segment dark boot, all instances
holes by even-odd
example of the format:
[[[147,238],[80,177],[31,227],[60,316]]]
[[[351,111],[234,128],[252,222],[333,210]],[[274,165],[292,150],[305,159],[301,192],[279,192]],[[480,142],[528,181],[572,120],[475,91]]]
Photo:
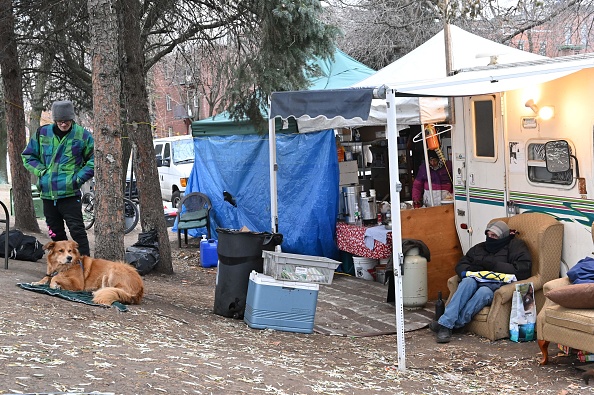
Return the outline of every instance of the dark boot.
[[[436,321],[434,320],[429,324],[429,328],[432,332],[436,333],[438,332],[440,328],[440,324]]]
[[[452,331],[451,329],[440,325],[439,331],[437,333],[436,338],[436,342],[439,343],[449,343],[451,339]]]

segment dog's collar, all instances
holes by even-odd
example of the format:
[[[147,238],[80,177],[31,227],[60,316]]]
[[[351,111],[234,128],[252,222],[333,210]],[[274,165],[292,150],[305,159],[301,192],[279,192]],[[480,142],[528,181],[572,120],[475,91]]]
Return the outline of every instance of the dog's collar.
[[[60,273],[57,270],[49,274],[46,274],[47,277],[53,277]],[[83,258],[79,260],[79,264],[80,266],[82,271],[84,272]]]

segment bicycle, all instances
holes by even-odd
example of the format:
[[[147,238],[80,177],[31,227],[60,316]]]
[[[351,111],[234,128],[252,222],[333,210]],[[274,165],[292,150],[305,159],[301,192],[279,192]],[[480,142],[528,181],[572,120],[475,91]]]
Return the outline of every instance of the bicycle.
[[[128,198],[124,198],[124,214],[125,226],[124,233],[127,234],[131,232],[136,226],[139,220],[139,210],[135,202]],[[94,192],[85,192],[81,198],[82,204],[83,221],[85,225],[85,229],[88,230],[94,225],[95,220],[94,207],[95,209],[94,198]]]

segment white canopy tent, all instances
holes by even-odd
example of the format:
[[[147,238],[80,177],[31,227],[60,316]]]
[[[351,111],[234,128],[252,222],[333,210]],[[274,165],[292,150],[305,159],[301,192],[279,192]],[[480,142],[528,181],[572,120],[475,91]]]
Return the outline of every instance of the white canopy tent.
[[[365,79],[353,85],[354,88],[377,87],[384,85],[408,84],[415,81],[430,80],[446,77],[444,31],[442,30],[423,44],[404,56]],[[466,69],[494,64],[509,64],[515,62],[544,59],[545,57],[520,50],[489,40],[465,31],[455,26],[450,26],[452,67],[455,73]],[[442,122],[448,118],[448,99],[441,97],[418,97],[396,97],[396,113],[399,129],[405,128],[409,125],[418,125]],[[374,126],[387,124],[385,100],[376,99],[371,102],[367,119],[336,117],[330,120],[323,116],[303,116],[297,120],[299,132],[307,132],[342,127]]]
[[[444,97],[467,96],[489,94],[518,89],[547,82],[587,68],[594,68],[594,54],[586,54],[550,59],[546,59],[503,65],[495,65],[460,71],[457,75],[414,82],[392,82],[388,77],[379,89],[358,89],[330,91],[277,92],[272,94],[270,113],[270,129],[271,218],[273,230],[277,224],[276,185],[276,152],[274,118],[279,117],[286,119],[293,116],[298,120],[313,119],[312,114],[336,123],[337,127],[342,125],[342,121],[360,118],[365,121],[365,113],[370,108],[372,98],[385,93],[386,97],[381,99],[387,107],[386,119],[389,157],[397,157],[398,117],[398,100],[402,97]],[[398,352],[398,368],[405,371],[404,325],[402,299],[402,277],[399,263],[403,260],[401,241],[400,214],[398,209],[393,214],[393,254],[395,259],[396,317]],[[393,198],[392,205],[399,208],[399,183],[397,161],[390,159],[390,194]],[[347,118],[339,114],[351,114]]]

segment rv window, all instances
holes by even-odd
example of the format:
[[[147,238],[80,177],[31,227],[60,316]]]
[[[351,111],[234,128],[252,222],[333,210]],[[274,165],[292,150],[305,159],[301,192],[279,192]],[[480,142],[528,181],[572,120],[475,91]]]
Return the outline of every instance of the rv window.
[[[494,104],[493,100],[473,101],[474,117],[475,156],[482,157],[495,158],[495,145],[494,122]]]
[[[564,140],[560,140],[556,141],[550,141],[545,144],[545,152],[546,166],[548,171],[552,173],[565,172],[569,170],[571,166],[570,163],[570,148],[568,142]]]
[[[569,186],[574,184],[573,170],[570,166],[568,170],[556,172],[549,171],[547,161],[547,144],[550,142],[535,142],[527,144],[527,174],[530,182],[537,184],[553,184],[550,186],[556,186],[565,185]]]

